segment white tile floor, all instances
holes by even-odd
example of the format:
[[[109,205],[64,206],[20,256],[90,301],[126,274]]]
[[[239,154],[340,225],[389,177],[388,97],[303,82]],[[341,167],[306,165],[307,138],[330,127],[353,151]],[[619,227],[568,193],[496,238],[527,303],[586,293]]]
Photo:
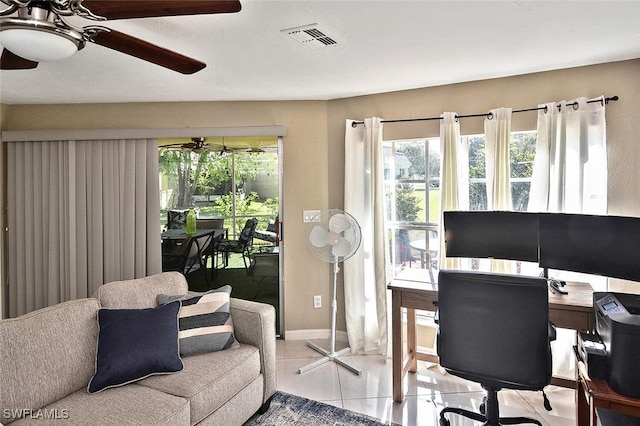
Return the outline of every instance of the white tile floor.
[[[363,370],[360,377],[332,361],[302,374],[297,369],[308,364],[322,355],[306,346],[306,341],[292,340],[277,340],[277,388],[281,391],[320,401],[378,418],[385,422],[389,421],[408,426],[418,425],[437,426],[439,410],[445,406],[454,405],[477,411],[484,393],[479,385],[441,372],[438,366],[419,361],[417,374],[408,373],[404,383],[406,396],[402,403],[394,403],[392,397],[392,362],[380,356],[347,355],[344,360]],[[549,386],[546,392],[554,409],[550,412],[544,410],[542,393],[505,390],[499,392],[500,415],[505,416],[530,416],[549,426],[575,426],[575,395],[572,389]],[[477,423],[459,416],[448,415],[452,425],[476,425]],[[328,341],[316,340],[315,343],[324,348],[329,348]],[[336,351],[345,345],[338,342]]]

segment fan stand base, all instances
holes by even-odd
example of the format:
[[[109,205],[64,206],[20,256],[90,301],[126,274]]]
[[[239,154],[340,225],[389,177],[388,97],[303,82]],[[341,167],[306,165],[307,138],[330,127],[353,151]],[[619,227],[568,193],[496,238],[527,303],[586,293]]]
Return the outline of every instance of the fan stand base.
[[[348,354],[350,352],[350,348],[348,347],[336,352],[332,353],[326,350],[311,342],[307,342],[307,346],[324,355],[324,357],[305,366],[299,368],[298,371],[301,374],[306,372],[314,368],[324,364],[330,361],[333,361],[340,365],[344,367],[356,375],[360,375],[362,371],[361,369],[357,368],[342,360],[338,357]]]

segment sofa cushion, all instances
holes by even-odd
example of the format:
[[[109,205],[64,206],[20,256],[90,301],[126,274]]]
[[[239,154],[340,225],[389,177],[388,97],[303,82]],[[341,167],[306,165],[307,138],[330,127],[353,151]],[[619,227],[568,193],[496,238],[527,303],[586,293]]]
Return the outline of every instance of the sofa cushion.
[[[184,275],[178,272],[166,272],[143,278],[111,282],[100,286],[96,292],[95,296],[99,301],[102,307],[120,309],[134,309],[149,308],[157,306],[156,297],[159,294],[185,295],[188,290],[188,284]]]
[[[260,376],[260,358],[258,349],[252,346],[242,344],[237,348],[190,356],[183,359],[184,367],[182,371],[170,376],[151,376],[137,383],[169,394],[189,399],[191,412],[191,424],[197,423],[219,408]]]
[[[81,389],[86,393],[85,389],[94,371],[95,356],[98,331],[96,317],[99,307],[97,299],[76,299],[45,308],[14,318],[0,321],[0,410],[39,409],[63,397]],[[8,415],[1,422],[8,424],[11,420]]]
[[[147,387],[131,384],[123,387],[108,389],[100,393],[90,394],[83,389],[65,397],[43,408],[41,412],[28,415],[22,420],[12,423],[12,426],[19,426],[23,424],[39,424],[109,425],[118,426],[125,425],[186,426],[190,424],[190,416],[189,403],[186,399],[174,396]],[[52,420],[34,419],[35,415],[49,416]]]
[[[229,310],[231,286],[227,285],[220,288],[203,293],[191,293],[187,296],[162,294],[157,296],[157,300],[160,305],[179,300],[182,305],[179,314],[179,330],[180,352],[184,356],[207,352],[211,352],[237,346],[238,344],[235,338],[232,319]]]
[[[119,386],[156,374],[172,373],[182,370],[183,364],[179,354],[177,316],[181,305],[177,301],[156,308],[138,309],[100,309],[98,315],[99,333],[96,360],[96,371],[88,386],[88,391],[92,393]]]

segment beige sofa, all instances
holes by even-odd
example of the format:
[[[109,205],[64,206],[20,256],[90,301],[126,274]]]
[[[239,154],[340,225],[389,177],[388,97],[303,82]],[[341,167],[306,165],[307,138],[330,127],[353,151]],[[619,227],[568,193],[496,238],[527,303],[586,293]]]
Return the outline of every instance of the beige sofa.
[[[173,425],[241,425],[255,413],[266,409],[275,390],[275,309],[269,305],[231,298],[230,309],[235,335],[240,347],[213,352],[181,357],[185,368],[177,373],[151,376],[136,382],[90,394],[86,388],[95,371],[98,331],[97,313],[100,308],[133,309],[155,307],[157,294],[188,294],[186,279],[176,271],[139,279],[109,283],[100,287],[94,298],[74,300],[49,307],[15,318],[0,321],[0,423],[18,425],[30,423],[44,424],[48,418],[53,424],[120,425],[132,424]]]

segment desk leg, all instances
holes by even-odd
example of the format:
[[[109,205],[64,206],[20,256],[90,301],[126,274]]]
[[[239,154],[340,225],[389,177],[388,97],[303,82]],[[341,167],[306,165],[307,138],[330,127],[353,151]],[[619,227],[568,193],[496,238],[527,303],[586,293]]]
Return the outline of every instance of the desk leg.
[[[407,367],[409,372],[413,373],[417,373],[417,345],[416,324],[416,320],[415,309],[411,309],[407,308],[407,345],[408,365]]]
[[[393,393],[393,398],[395,402],[402,402],[403,398],[402,382],[403,380],[403,358],[402,349],[403,345],[402,340],[402,323],[401,292],[397,291],[392,291],[392,359]]]
[[[592,398],[588,394],[588,392],[584,385],[582,377],[578,373],[578,378],[576,382],[576,424],[579,426],[585,425],[592,426],[597,426],[597,417],[595,404]]]

